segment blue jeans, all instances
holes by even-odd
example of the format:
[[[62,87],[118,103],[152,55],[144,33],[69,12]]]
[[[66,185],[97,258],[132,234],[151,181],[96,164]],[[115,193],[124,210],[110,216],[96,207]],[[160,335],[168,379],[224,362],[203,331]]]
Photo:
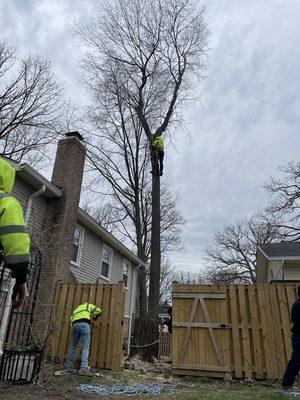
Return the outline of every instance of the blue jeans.
[[[300,369],[300,334],[292,334],[292,355],[290,360],[287,366],[285,373],[283,377],[282,386],[286,387],[290,387],[293,386],[296,376],[298,373]]]
[[[81,363],[80,370],[89,370],[88,361],[90,345],[90,336],[91,338],[90,329],[90,325],[85,322],[75,323],[72,327],[72,341],[70,350],[68,355],[67,362],[67,369],[72,369],[78,345],[81,340],[82,353],[81,356]]]

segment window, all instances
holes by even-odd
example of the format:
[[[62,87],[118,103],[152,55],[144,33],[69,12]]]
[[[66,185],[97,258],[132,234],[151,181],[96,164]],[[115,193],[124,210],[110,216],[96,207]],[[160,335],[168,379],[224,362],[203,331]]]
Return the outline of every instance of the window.
[[[123,263],[123,282],[124,282],[126,289],[128,286],[128,281],[129,269],[130,265],[128,261],[124,260]]]
[[[79,265],[80,261],[82,247],[83,237],[83,229],[77,226],[75,228],[73,242],[72,253],[71,260],[72,264]]]
[[[111,262],[112,254],[112,250],[104,246],[103,249],[102,256],[101,275],[102,276],[108,279],[109,275],[109,271]]]

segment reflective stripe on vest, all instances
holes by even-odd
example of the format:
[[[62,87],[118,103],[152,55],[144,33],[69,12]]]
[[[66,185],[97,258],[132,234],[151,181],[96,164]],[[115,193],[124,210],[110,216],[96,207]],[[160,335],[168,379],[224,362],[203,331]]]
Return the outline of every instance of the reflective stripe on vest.
[[[14,197],[10,194],[6,193],[0,193],[0,199],[7,197]]]
[[[0,227],[0,236],[8,234],[17,233],[27,233],[26,228],[22,225],[10,225],[8,226],[4,226]]]
[[[83,312],[89,312],[89,313],[91,317],[92,312],[93,311],[89,310],[89,305],[87,302],[86,307],[85,309],[82,309],[72,313],[71,320],[77,315]]]
[[[30,255],[28,254],[15,254],[17,255],[12,255],[4,256],[4,260],[5,264],[9,265],[10,264],[16,264],[25,262],[29,262],[30,260]]]

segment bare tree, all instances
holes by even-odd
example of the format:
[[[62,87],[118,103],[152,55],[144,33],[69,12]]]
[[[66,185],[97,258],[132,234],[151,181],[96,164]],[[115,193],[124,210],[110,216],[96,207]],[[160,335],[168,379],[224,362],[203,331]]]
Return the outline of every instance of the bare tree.
[[[174,274],[174,281],[178,282],[179,284],[186,285],[198,285],[210,283],[205,272],[201,272],[181,271]]]
[[[84,60],[84,64],[89,76],[89,82],[97,81],[100,89],[105,81],[112,93],[119,92],[123,102],[129,105],[135,112],[149,144],[152,144],[155,138],[166,133],[176,118],[180,119],[180,108],[194,83],[193,76],[200,77],[204,65],[207,37],[207,29],[204,20],[204,11],[197,0],[116,0],[105,5],[94,24],[84,28],[79,28],[79,32],[88,50]],[[161,249],[160,198],[160,177],[153,173],[152,180],[152,215],[150,284],[149,307],[149,316],[153,319],[157,318],[159,307]]]
[[[300,217],[300,163],[290,163],[285,166],[278,167],[283,176],[281,179],[271,178],[265,185],[265,189],[273,196],[267,208],[267,218],[270,224],[274,225],[278,229],[279,229],[283,240],[290,241],[300,241],[300,229],[299,225]]]
[[[280,241],[281,237],[278,228],[266,222],[266,219],[258,215],[251,218],[240,221],[233,225],[226,226],[221,232],[216,233],[215,238],[215,244],[205,248],[206,258],[210,265],[208,269],[208,274],[212,282],[225,283],[256,283],[256,248],[258,244]]]
[[[96,207],[92,213],[100,223],[104,223],[109,230],[113,229],[115,234],[127,242],[143,261],[148,262],[150,257],[151,241],[151,190],[149,174],[149,158],[142,139],[142,132],[138,120],[134,120],[132,114],[127,118],[126,110],[119,105],[116,109],[112,106],[109,114],[105,112],[96,118],[95,113],[99,111],[100,104],[106,112],[106,104],[107,98],[104,91],[104,96],[98,97],[98,107],[94,109],[92,121],[96,121],[95,127],[97,136],[89,137],[88,154],[91,164],[91,169],[108,183],[108,190],[105,195],[110,197],[108,205]],[[162,253],[172,250],[179,250],[181,246],[180,234],[184,220],[177,208],[177,198],[169,192],[165,184],[162,191],[162,199],[161,203],[162,213],[161,228],[162,232]],[[142,266],[139,272],[139,316],[145,319],[147,311],[146,275],[148,271]],[[93,177],[93,187],[97,186],[98,179]],[[121,125],[117,122],[121,120]]]
[[[163,260],[161,271],[160,292],[160,304],[165,303],[170,304],[172,300],[172,283],[175,279],[176,277],[176,273],[169,259],[167,258]]]
[[[39,154],[45,152],[45,146],[52,142],[58,135],[61,131],[61,117],[63,109],[63,103],[61,99],[62,93],[62,87],[55,81],[54,76],[50,69],[49,63],[41,61],[39,58],[30,56],[21,59],[17,57],[15,50],[6,43],[2,41],[0,44],[0,150],[1,154],[9,158],[13,158],[17,161],[21,160],[26,156],[34,157],[35,163],[39,158]]]
[[[118,225],[119,219],[116,208],[114,204],[110,202],[106,202],[102,205],[95,207],[90,205],[89,201],[87,201],[83,204],[82,209],[87,213],[104,228],[111,234],[118,235],[119,231]]]

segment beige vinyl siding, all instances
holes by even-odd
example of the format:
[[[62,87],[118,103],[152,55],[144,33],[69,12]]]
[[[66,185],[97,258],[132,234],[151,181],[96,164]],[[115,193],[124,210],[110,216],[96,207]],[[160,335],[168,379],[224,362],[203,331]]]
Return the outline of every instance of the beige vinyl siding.
[[[112,247],[105,243],[103,241],[98,235],[86,228],[82,223],[77,225],[84,230],[84,234],[80,262],[79,266],[77,266],[70,264],[71,271],[73,272],[77,280],[83,283],[116,283],[123,280],[123,263],[124,257]],[[103,246],[106,246],[112,250],[112,256],[108,280],[100,276],[102,257]],[[126,300],[125,303],[125,315],[129,315],[130,311],[131,291],[132,285],[133,267],[131,263],[128,273],[128,287],[125,291]],[[136,293],[136,283],[133,288]]]
[[[300,262],[298,263],[294,263],[289,265],[285,265],[284,268],[284,280],[300,280]]]
[[[29,231],[34,234],[35,233],[40,233],[43,226],[44,216],[46,211],[47,205],[47,199],[42,195],[33,200],[31,210],[29,222]],[[25,212],[26,207],[29,196],[38,191],[23,180],[17,176],[14,188],[13,193],[20,202],[23,208],[24,212]]]

